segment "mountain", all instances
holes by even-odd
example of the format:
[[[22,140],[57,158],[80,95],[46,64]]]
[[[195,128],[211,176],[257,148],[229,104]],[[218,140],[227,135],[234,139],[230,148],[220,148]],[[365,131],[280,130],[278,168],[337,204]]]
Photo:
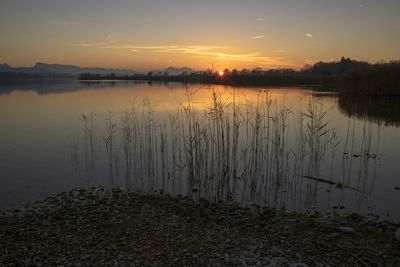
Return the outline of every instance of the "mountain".
[[[6,72],[12,70],[12,69],[8,64],[4,63],[5,64],[0,64],[0,72]]]
[[[0,64],[0,72],[12,73],[31,74],[46,74],[69,75],[79,75],[84,73],[103,74],[107,74],[114,73],[117,75],[134,75],[138,73],[131,70],[124,69],[120,69],[94,68],[80,67],[71,65],[53,64],[48,64],[39,62],[32,67],[25,67],[13,68],[6,64]]]
[[[193,69],[186,67],[177,68],[171,66],[163,70],[155,70],[151,71],[152,75],[155,76],[178,76],[186,74],[186,75],[189,74],[196,72]]]
[[[169,74],[167,75],[176,76],[184,74],[189,74],[195,72],[193,69],[186,67],[177,68],[173,67],[169,67],[162,72],[167,73]]]
[[[133,75],[137,73],[135,72],[130,70],[122,69],[117,69],[97,68],[99,67],[93,68],[83,68],[71,65],[51,64],[40,63],[36,63],[36,64],[33,68],[38,71],[41,72],[55,73],[62,74],[70,74],[77,75],[85,73],[102,74],[107,74],[114,73],[117,75]]]

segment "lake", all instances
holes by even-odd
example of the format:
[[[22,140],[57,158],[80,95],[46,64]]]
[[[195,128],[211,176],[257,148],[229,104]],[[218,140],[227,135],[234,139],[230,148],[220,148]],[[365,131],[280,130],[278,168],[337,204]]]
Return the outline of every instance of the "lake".
[[[220,86],[186,85],[175,83],[122,82],[83,82],[63,80],[56,81],[0,83],[0,209],[18,208],[29,202],[43,199],[50,195],[75,188],[92,186],[125,187],[140,191],[188,195],[196,199],[205,198],[212,200],[235,200],[245,205],[253,203],[301,212],[315,209],[319,211],[354,212],[379,215],[390,220],[400,220],[400,210],[395,203],[400,203],[400,98],[340,97],[321,88],[317,91],[302,87],[278,88],[239,88]]]

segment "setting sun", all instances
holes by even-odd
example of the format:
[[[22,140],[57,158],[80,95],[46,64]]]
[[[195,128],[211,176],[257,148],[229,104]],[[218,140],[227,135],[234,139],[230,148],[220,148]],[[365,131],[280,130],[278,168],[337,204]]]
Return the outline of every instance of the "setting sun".
[[[219,76],[223,76],[224,74],[224,72],[222,71],[220,71],[218,72]]]

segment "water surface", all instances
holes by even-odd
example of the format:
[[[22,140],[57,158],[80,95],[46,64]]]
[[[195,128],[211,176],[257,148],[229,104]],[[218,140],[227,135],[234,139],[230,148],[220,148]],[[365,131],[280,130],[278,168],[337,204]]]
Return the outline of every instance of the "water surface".
[[[82,83],[74,81],[49,81],[0,85],[0,209],[21,207],[25,203],[45,198],[46,196],[73,188],[98,185],[107,186],[127,186],[126,176],[131,177],[129,186],[136,189],[186,194],[213,199],[232,199],[244,203],[254,203],[300,211],[311,209],[378,214],[395,220],[400,219],[400,211],[394,203],[400,203],[400,174],[399,159],[400,153],[399,100],[380,98],[347,98],[314,93],[306,88],[270,88],[266,91],[253,88],[237,88],[217,86],[123,82]],[[226,159],[221,159],[216,148],[222,141],[208,144],[210,151],[202,151],[206,140],[221,140],[211,134],[219,132],[212,97],[217,91],[218,100],[224,110],[227,122],[226,134],[232,134],[235,107],[238,129],[237,152],[229,147],[235,139],[226,139]],[[137,129],[136,149],[128,173],[123,140],[123,119],[128,113],[132,127],[143,125],[142,129]],[[320,146],[318,153],[311,152],[307,137],[310,111],[321,118],[321,136],[314,140],[314,146]],[[199,124],[198,136],[205,135],[196,141],[199,148],[194,156],[196,160],[191,174],[188,152],[190,145],[188,120]],[[107,145],[110,124],[115,124],[112,153],[108,154]],[[183,133],[173,133],[171,123],[176,115]],[[174,135],[177,139],[175,153],[171,152]],[[181,155],[180,166],[171,155]],[[266,101],[270,101],[270,110],[266,118]],[[219,180],[222,176],[229,180],[226,186]],[[257,113],[263,116],[257,129]],[[216,156],[202,161],[201,155]],[[266,135],[267,127],[276,136]],[[315,161],[310,163],[311,153],[315,156]],[[192,113],[184,113],[189,106]],[[207,126],[214,127],[206,133]],[[263,154],[251,155],[258,151]],[[110,174],[110,161],[113,165]]]

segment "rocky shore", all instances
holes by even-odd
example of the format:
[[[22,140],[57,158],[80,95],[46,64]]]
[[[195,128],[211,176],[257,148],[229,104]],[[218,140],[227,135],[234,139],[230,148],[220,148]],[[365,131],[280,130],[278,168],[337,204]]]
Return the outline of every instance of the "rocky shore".
[[[22,210],[3,212],[0,216],[0,266],[298,266],[400,266],[400,242],[395,239],[395,233],[399,225],[374,218],[352,214],[347,216],[314,212],[303,214],[296,214],[285,211],[254,206],[244,208],[235,203],[213,203],[203,200],[193,201],[189,198],[143,194],[136,192],[114,189],[93,188],[91,189],[78,189],[60,194],[28,206]]]

